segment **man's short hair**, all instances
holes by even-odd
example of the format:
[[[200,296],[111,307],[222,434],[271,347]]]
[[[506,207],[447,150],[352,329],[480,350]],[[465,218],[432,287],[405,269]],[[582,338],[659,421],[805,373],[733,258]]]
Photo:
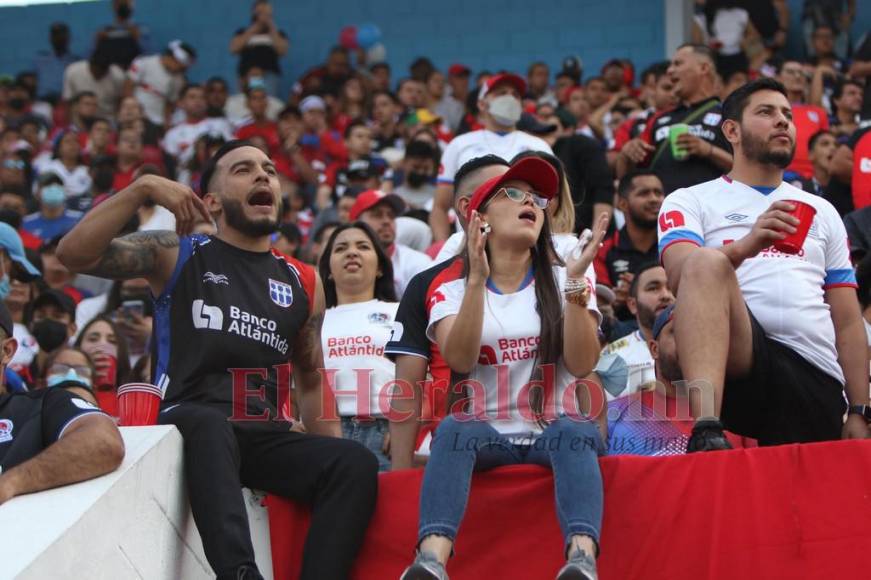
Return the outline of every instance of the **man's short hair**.
[[[302,119],[302,115],[298,107],[291,105],[287,105],[280,111],[278,115],[278,119],[284,119],[288,117],[294,117],[298,119]]]
[[[691,43],[685,43],[679,46],[677,50],[680,50],[684,48],[690,48],[694,54],[709,61],[713,68],[716,69],[717,61],[717,55],[715,51],[707,45],[689,42]]]
[[[456,173],[454,179],[454,200],[459,194],[459,190],[463,181],[481,168],[494,165],[501,165],[506,167],[510,167],[510,163],[503,158],[493,154],[488,154],[483,156],[474,158],[468,161],[461,166]]]
[[[620,197],[626,199],[629,197],[629,192],[632,191],[634,179],[639,177],[650,176],[658,177],[656,173],[647,169],[636,169],[625,174],[619,181],[617,190]]]
[[[97,98],[96,94],[92,91],[87,90],[83,90],[75,94],[71,100],[71,104],[74,105],[78,104],[83,98],[88,97],[92,97],[95,99]]]
[[[205,85],[218,84],[222,85],[225,89],[229,87],[226,80],[219,76],[212,76],[206,81]]]
[[[590,77],[584,82],[584,86],[587,87],[593,82],[599,81],[597,82],[605,83],[605,81],[603,77],[599,76],[591,76],[593,77]]]
[[[392,70],[389,64],[385,62],[378,62],[373,64],[369,68],[370,72],[375,72],[376,70],[383,69],[389,73]]]
[[[187,83],[182,89],[179,94],[179,100],[183,99],[189,91],[196,89],[205,89],[202,85],[195,83]]]
[[[541,61],[535,61],[528,66],[527,72],[527,76],[531,75],[536,68],[544,68],[549,70],[548,66],[545,62]]]
[[[380,95],[384,95],[388,97],[394,104],[399,105],[400,103],[398,96],[394,93],[390,91],[384,90],[377,90],[372,93],[372,99],[373,103],[376,97]]]
[[[360,127],[368,128],[368,124],[362,119],[358,118],[351,121],[346,127],[344,131],[344,139],[347,140],[351,135],[354,129]]]
[[[221,158],[232,151],[242,147],[253,146],[251,142],[247,140],[231,140],[220,147],[211,158],[209,158],[204,166],[200,182],[200,197],[208,193],[211,180],[216,170],[217,165]]]
[[[642,264],[637,270],[629,287],[629,296],[633,298],[637,299],[638,295],[638,288],[640,283],[639,281],[643,273],[654,268],[661,267],[659,262],[651,260]]]
[[[428,142],[419,140],[413,140],[406,146],[404,157],[406,159],[429,159],[436,160],[438,155],[436,148]]]
[[[812,151],[815,145],[820,138],[826,135],[834,135],[830,130],[822,129],[813,134],[810,138],[808,142],[808,151]]]
[[[666,74],[670,64],[668,61],[661,61],[653,64],[647,67],[641,74],[640,79],[643,84],[649,76],[653,75],[656,82],[657,81]]]
[[[761,91],[773,91],[778,92],[787,97],[786,89],[783,84],[772,78],[762,77],[749,82],[736,89],[728,96],[723,104],[723,121],[730,120],[736,121],[740,123],[744,110],[748,104],[753,93]]]
[[[842,97],[845,87],[851,85],[858,87],[864,91],[866,87],[862,83],[854,79],[850,78],[844,78],[837,83],[834,88],[831,96],[832,100],[839,99]],[[832,102],[833,108],[836,106]]]

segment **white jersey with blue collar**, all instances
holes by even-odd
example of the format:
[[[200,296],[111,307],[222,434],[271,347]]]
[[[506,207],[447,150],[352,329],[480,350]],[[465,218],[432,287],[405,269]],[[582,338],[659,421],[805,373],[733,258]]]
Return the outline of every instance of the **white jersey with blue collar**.
[[[659,247],[660,259],[672,244],[687,242],[703,247],[719,248],[749,234],[758,217],[777,200],[798,200],[813,206],[816,214],[802,250],[794,255],[783,253],[771,246],[743,262],[736,270],[737,279],[746,303],[769,337],[789,347],[815,366],[844,383],[844,376],[837,359],[834,327],[824,295],[825,290],[841,286],[856,286],[855,274],[850,262],[846,230],[836,210],[828,201],[783,182],[776,188],[755,188],[725,176],[695,186],[677,190],[665,199],[659,214]]]

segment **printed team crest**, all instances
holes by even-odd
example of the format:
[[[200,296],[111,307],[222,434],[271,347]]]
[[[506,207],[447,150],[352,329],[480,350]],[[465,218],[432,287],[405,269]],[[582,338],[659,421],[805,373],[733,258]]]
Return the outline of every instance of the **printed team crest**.
[[[375,324],[383,324],[388,322],[389,316],[385,313],[378,312],[374,312],[368,315],[368,319],[370,323]]]
[[[12,432],[14,426],[12,421],[8,419],[0,419],[0,443],[4,443],[12,440],[13,438]]]
[[[819,121],[819,115],[816,111],[810,110],[806,112],[808,117],[813,123],[818,123]]]
[[[293,290],[291,286],[283,282],[277,281],[270,278],[269,281],[269,293],[272,301],[279,306],[285,308],[291,305],[293,301]]]

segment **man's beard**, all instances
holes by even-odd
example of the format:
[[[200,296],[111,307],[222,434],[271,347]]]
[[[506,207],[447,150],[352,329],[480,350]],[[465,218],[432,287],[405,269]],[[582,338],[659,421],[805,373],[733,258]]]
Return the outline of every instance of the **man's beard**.
[[[640,327],[651,331],[656,319],[656,314],[655,309],[651,309],[639,301],[636,300],[637,316],[638,322]]]
[[[744,154],[748,159],[764,165],[773,165],[782,169],[786,168],[791,162],[793,158],[795,150],[795,146],[794,142],[788,152],[780,150],[771,150],[763,139],[742,130],[742,147]]]
[[[683,380],[682,371],[676,356],[664,356],[660,350],[660,356],[658,363],[661,378],[673,383],[677,381]]]
[[[224,199],[222,204],[227,225],[245,235],[251,237],[261,237],[270,235],[276,232],[279,224],[277,219],[269,218],[265,218],[257,220],[252,220],[246,217],[243,210],[242,203],[235,199]]]
[[[641,229],[647,230],[651,230],[656,228],[658,224],[657,218],[647,219],[638,215],[634,214],[630,209],[628,213],[629,218],[635,226]]]

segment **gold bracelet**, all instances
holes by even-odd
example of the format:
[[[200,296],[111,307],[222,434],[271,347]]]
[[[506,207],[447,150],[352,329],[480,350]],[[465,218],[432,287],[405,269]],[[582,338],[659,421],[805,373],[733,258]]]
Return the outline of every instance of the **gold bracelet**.
[[[567,303],[575,304],[580,306],[585,307],[589,304],[591,293],[590,285],[586,279],[576,279],[568,278],[565,285],[564,292],[565,299]]]

